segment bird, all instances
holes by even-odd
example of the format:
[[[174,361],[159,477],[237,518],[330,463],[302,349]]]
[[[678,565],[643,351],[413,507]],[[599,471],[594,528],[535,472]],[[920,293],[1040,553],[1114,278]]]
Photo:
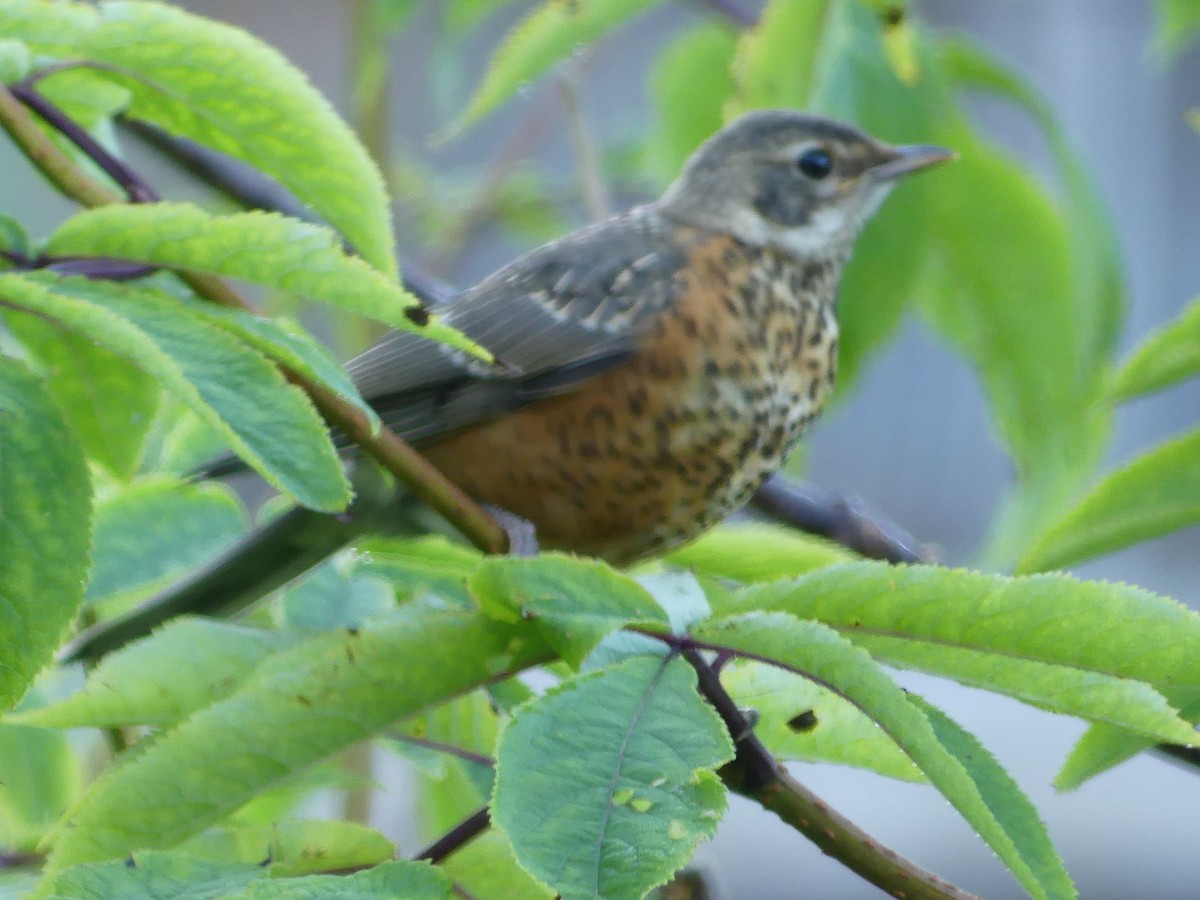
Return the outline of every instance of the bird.
[[[790,109],[746,112],[701,144],[659,199],[561,237],[522,255],[438,309],[443,319],[508,363],[503,371],[410,332],[393,331],[346,366],[356,385],[387,427],[415,445],[444,475],[477,501],[533,524],[539,547],[597,557],[619,567],[691,540],[744,504],[766,477],[779,469],[830,394],[836,377],[838,341],[836,306],[839,278],[863,226],[902,178],[955,157],[939,145],[890,145],[849,124]],[[118,647],[179,612],[229,612],[285,583],[384,518],[396,498],[357,483],[358,494],[347,515],[334,517],[298,508],[253,533],[209,566],[130,613],[83,631],[59,656],[68,659],[91,658]],[[233,467],[217,462],[207,474],[224,475]]]

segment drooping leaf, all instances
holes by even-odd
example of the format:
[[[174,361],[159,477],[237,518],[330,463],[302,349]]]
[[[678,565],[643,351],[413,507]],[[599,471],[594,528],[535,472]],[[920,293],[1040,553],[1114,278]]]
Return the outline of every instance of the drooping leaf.
[[[1200,374],[1200,301],[1196,301],[1175,321],[1143,340],[1113,377],[1111,391],[1114,397],[1122,401],[1169,387],[1184,379]]]
[[[127,900],[211,900],[230,896],[251,882],[266,875],[261,866],[253,864],[218,864],[180,854],[148,852],[135,854],[127,859],[76,866],[62,873],[54,880],[51,900],[107,900],[118,897]]]
[[[506,833],[521,865],[566,898],[621,898],[641,895],[670,878],[689,858],[697,843],[713,834],[725,807],[724,789],[712,770],[733,756],[732,744],[717,714],[697,695],[693,670],[680,659],[634,658],[611,668],[574,677],[518,709],[501,734],[492,814],[494,823]]]
[[[747,588],[735,597],[740,609],[774,609],[823,622],[853,638],[858,634],[897,638],[919,645],[926,643],[1057,665],[1147,682],[1174,703],[1173,688],[1200,684],[1200,616],[1179,603],[1127,585],[1080,581],[1065,575],[1040,575],[1016,578],[928,566],[895,567],[871,561],[820,569],[798,579]]]
[[[1148,540],[1200,522],[1200,431],[1161,445],[1107,476],[1035,541],[1017,564],[1018,572],[1031,572],[1064,567],[1098,555],[1118,550],[1144,540]]]
[[[164,4],[109,2],[98,7],[98,15],[79,14],[71,23],[77,29],[70,46],[59,50],[69,56],[102,64],[101,74],[129,91],[133,99],[125,115],[154,124],[246,162],[278,181],[337,229],[369,263],[394,281],[396,276],[389,207],[381,176],[362,146],[326,100],[278,51],[243,31]],[[55,44],[62,39],[47,27],[39,32]]]
[[[543,554],[534,559],[493,557],[486,559],[471,578],[469,587],[484,612],[502,621],[516,622],[523,618],[532,618],[543,626],[547,639],[572,665],[577,666],[607,634],[630,624],[665,625],[669,622],[664,611],[644,588],[601,562],[554,554]]]
[[[223,434],[235,450],[263,476],[310,508],[334,511],[344,508],[349,498],[349,487],[322,420],[302,392],[285,382],[275,365],[221,330],[211,327],[157,292],[106,282],[41,275],[0,274],[0,297],[15,308],[51,318],[99,342],[141,368]]]
[[[3,561],[0,565],[0,710],[6,710],[25,693],[33,678],[49,661],[81,607],[91,531],[91,487],[81,445],[45,387],[19,361],[0,355],[0,545]]]
[[[48,240],[45,252],[56,255],[110,257],[240,280],[302,295],[450,344],[490,361],[492,357],[474,342],[425,313],[417,300],[395,283],[359,259],[345,254],[336,236],[326,228],[273,213],[255,211],[214,216],[188,203],[117,205],[83,211],[65,222]]]
[[[1031,867],[1046,887],[1048,896],[1075,896],[1075,887],[1052,843],[1045,824],[1040,819],[1036,808],[1008,773],[976,738],[943,712],[915,694],[911,700],[925,715],[941,744],[969,774],[989,810],[1001,825],[1021,856]]]
[[[758,662],[737,662],[722,669],[722,682],[741,707],[754,709],[758,715],[755,733],[777,759],[832,763],[867,769],[889,777],[911,781],[925,780],[920,771],[879,726],[855,706],[833,692],[791,672]]]
[[[234,495],[221,485],[178,482],[161,477],[139,480],[102,498],[97,502],[92,567],[85,595],[87,604],[114,603],[123,607],[144,598],[217,554],[246,530],[245,512]]]
[[[963,684],[1004,694],[1048,711],[1119,726],[1163,741],[1188,742],[1197,738],[1195,732],[1154,688],[1141,681],[1115,677],[1096,672],[956,647],[912,642],[907,639],[857,632],[853,641],[887,664],[951,678]]]
[[[297,641],[292,635],[202,618],[180,618],[171,621],[160,630],[105,657],[89,674],[83,689],[53,703],[8,716],[10,722],[60,728],[171,724],[232,694],[262,660]]]
[[[654,4],[659,0],[608,0],[602,3],[578,3],[573,0],[547,0],[514,27],[493,54],[482,80],[464,111],[451,130],[460,130],[504,102],[526,84],[537,78],[552,66]]]
[[[528,630],[504,628],[476,613],[437,608],[436,604],[409,603],[354,630],[326,631],[269,658],[230,696],[195,713],[138,754],[104,773],[65,818],[47,863],[51,874],[79,862],[120,856],[134,847],[170,848],[229,815],[261,791],[278,784],[316,762],[429,705],[524,668],[549,654]]]
[[[5,324],[38,365],[49,390],[64,411],[69,411],[72,424],[88,456],[119,478],[130,478],[137,467],[143,443],[158,405],[159,387],[152,378],[122,357],[84,335],[70,330],[55,322],[32,316],[6,315]]]
[[[947,748],[922,711],[911,703],[902,690],[870,660],[868,655],[822,624],[779,613],[754,613],[704,624],[695,631],[697,638],[765,660],[772,660],[831,687],[876,721],[972,826],[1034,897],[1044,898],[1076,896],[1068,876],[1045,835],[1027,832],[1024,817],[991,810],[988,800],[1000,791],[993,771],[981,763],[967,768],[958,758],[957,748]],[[992,780],[982,786],[975,780],[980,768]],[[1010,784],[1004,786],[1005,799],[1020,792]]]

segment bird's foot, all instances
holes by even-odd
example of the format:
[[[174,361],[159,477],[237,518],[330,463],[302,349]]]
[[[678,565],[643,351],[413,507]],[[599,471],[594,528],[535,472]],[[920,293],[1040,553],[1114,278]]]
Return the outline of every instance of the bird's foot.
[[[508,555],[519,557],[533,557],[538,555],[539,551],[536,528],[532,522],[503,508],[490,504],[481,504],[482,508],[489,514],[504,531],[508,539]]]

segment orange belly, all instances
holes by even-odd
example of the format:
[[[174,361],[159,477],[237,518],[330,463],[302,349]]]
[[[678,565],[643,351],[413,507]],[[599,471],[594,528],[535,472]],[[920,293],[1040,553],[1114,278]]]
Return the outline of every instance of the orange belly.
[[[742,505],[767,476],[781,466],[808,421],[819,411],[834,376],[838,332],[832,315],[833,283],[816,285],[820,290],[800,288],[804,274],[774,254],[745,255],[740,266],[729,266],[728,242],[715,238],[697,249],[677,304],[652,326],[629,360],[566,395],[544,399],[495,420],[463,430],[423,449],[432,462],[476,499],[502,507],[533,522],[543,547],[564,549],[626,563],[694,537]]]

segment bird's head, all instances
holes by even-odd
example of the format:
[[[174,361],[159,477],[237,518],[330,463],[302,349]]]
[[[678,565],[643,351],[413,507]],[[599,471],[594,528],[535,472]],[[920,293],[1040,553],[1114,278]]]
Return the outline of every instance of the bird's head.
[[[763,110],[745,114],[717,133],[696,151],[659,202],[662,213],[684,223],[727,232],[752,246],[770,246],[806,260],[847,254],[859,230],[900,178],[913,172],[954,158],[953,152],[932,145],[890,146],[851,126],[828,119],[787,110]]]

